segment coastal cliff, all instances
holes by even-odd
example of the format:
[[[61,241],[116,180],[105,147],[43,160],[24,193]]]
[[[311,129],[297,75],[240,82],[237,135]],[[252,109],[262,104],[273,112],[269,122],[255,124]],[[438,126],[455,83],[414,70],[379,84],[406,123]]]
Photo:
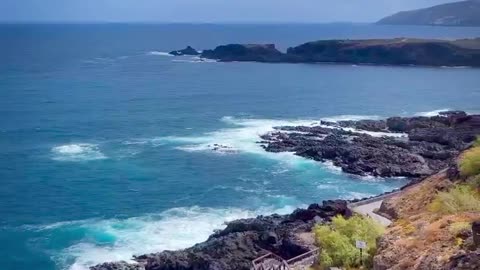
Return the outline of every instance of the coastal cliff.
[[[472,224],[480,220],[480,206],[463,209],[459,206],[455,206],[455,211],[448,212],[443,209],[432,209],[439,197],[439,193],[448,194],[449,190],[455,190],[455,200],[466,200],[467,204],[473,205],[475,200],[479,204],[478,191],[469,193],[463,191],[458,195],[458,190],[467,190],[468,180],[458,176],[456,165],[452,165],[449,169],[433,175],[420,182],[405,189],[400,193],[385,200],[379,209],[379,213],[392,219],[394,222],[377,242],[377,252],[374,258],[374,270],[401,269],[430,269],[447,270],[451,269],[472,270],[480,269],[480,246],[474,243],[472,229]],[[466,199],[469,194],[474,197]]]
[[[363,64],[394,65],[444,66],[463,66],[480,67],[480,38],[474,39],[452,40],[437,40],[397,38],[392,39],[348,40],[323,40],[310,42],[294,47],[288,48],[286,53],[281,52],[272,44],[232,44],[219,46],[212,50],[206,50],[201,53],[200,57],[226,62],[238,61],[247,62],[282,63],[340,63]]]

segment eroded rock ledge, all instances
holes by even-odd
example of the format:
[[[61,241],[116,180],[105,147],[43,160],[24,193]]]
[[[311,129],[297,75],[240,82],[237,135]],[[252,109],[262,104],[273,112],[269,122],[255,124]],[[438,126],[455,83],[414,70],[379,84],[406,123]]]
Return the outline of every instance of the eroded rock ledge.
[[[369,175],[383,177],[424,177],[447,167],[454,157],[471,145],[480,131],[480,115],[469,115],[462,111],[449,111],[433,117],[394,117],[383,120],[369,120],[330,122],[322,121],[320,125],[306,126],[291,126],[277,127],[276,131],[263,135],[261,143],[266,151],[273,152],[293,152],[297,155],[318,161],[331,161],[336,166],[341,167],[344,172],[359,175]]]

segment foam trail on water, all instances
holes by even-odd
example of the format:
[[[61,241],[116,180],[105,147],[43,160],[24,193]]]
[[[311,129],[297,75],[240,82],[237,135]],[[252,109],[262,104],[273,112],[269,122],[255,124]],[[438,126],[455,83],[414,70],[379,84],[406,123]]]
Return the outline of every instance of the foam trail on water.
[[[133,255],[138,255],[166,250],[173,250],[182,249],[204,241],[217,229],[225,228],[225,222],[243,218],[248,218],[263,214],[269,214],[274,212],[282,214],[290,213],[295,207],[286,206],[280,209],[268,208],[262,208],[255,211],[233,208],[226,208],[222,209],[201,207],[195,207],[185,208],[174,208],[159,214],[148,215],[121,220],[117,219],[99,220],[88,220],[47,225],[37,229],[40,230],[51,230],[56,235],[83,232],[83,238],[75,244],[65,249],[53,258],[60,268],[72,270],[86,270],[90,266],[105,262],[124,260],[131,261]]]
[[[98,145],[94,144],[86,143],[77,143],[73,144],[69,144],[52,147],[51,151],[53,155],[52,159],[59,161],[83,161],[103,159],[107,158],[99,149]]]
[[[216,63],[219,61],[215,60],[206,58],[202,58],[198,56],[194,56],[189,59],[176,59],[172,60],[172,62],[176,62],[193,63]]]
[[[147,53],[147,55],[162,56],[172,56],[172,57],[174,56],[170,54],[167,52],[155,51],[151,51]]]
[[[378,120],[383,118],[377,115],[339,115],[337,116],[333,116],[321,118],[323,119],[321,120],[333,122],[344,121],[354,121],[371,119],[372,120]]]

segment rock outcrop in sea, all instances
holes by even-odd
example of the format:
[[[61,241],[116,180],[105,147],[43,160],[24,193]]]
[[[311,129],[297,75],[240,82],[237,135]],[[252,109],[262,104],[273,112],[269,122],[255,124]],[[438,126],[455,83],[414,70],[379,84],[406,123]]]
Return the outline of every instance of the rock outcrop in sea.
[[[176,251],[166,251],[138,256],[133,259],[139,263],[133,264],[122,262],[105,263],[89,268],[93,270],[203,270],[250,270],[254,259],[267,253],[272,252],[286,259],[294,257],[315,248],[312,236],[305,237],[305,234],[309,235],[313,226],[318,223],[323,223],[338,215],[350,216],[351,214],[346,201],[338,200],[334,201],[324,201],[321,205],[313,204],[306,209],[298,209],[288,215],[279,215],[261,216],[254,218],[238,220],[228,223],[226,228],[211,235],[207,241],[197,244],[190,248]]]
[[[480,38],[474,39],[448,40],[395,38],[391,39],[345,40],[321,40],[307,43],[294,47],[288,48],[286,53],[277,50],[274,44],[232,44],[219,46],[212,50],[206,50],[201,53],[201,57],[225,62],[240,61],[275,63],[340,63],[363,64],[394,65],[446,66],[465,66],[480,67]],[[179,51],[174,51],[176,56]],[[180,56],[186,53],[178,53]]]
[[[336,166],[340,167],[344,172],[359,175],[368,175],[382,177],[409,177],[416,178],[430,175],[448,166],[452,160],[462,151],[469,147],[480,132],[480,115],[469,115],[462,111],[441,112],[438,116],[428,117],[421,116],[415,117],[392,117],[385,120],[367,120],[330,122],[322,121],[321,125],[311,126],[291,126],[277,127],[275,132],[262,135],[262,144],[266,151],[273,152],[294,152],[296,155],[322,162],[331,161]]]
[[[200,52],[193,48],[194,47],[188,46],[185,49],[172,51],[168,53],[174,56],[179,56],[188,55],[195,56],[200,55]]]
[[[264,62],[282,62],[284,59],[284,54],[277,50],[274,44],[248,44],[244,45],[240,44],[231,44],[219,46],[212,50],[206,50],[202,52],[201,57],[206,58],[212,59],[216,59],[227,62],[234,61]]]

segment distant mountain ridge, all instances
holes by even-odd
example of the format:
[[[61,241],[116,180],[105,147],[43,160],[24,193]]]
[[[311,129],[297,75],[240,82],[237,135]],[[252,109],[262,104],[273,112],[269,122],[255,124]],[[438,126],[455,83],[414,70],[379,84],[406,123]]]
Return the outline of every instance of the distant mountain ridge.
[[[403,11],[384,18],[377,22],[378,24],[401,25],[427,25],[450,26],[480,26],[480,0],[467,0],[469,1],[454,2],[416,10],[407,11]]]

